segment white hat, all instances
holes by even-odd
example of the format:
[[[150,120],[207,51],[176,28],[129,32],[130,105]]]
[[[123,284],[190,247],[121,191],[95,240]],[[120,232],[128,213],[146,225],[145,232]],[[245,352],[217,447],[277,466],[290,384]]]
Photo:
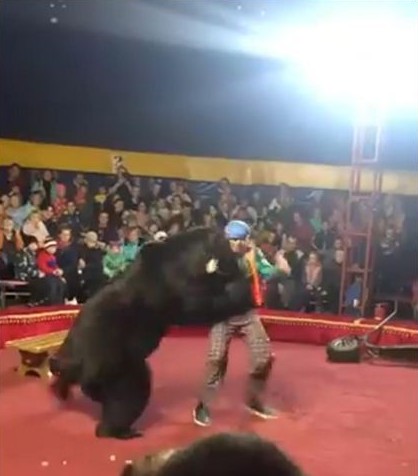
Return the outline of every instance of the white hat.
[[[154,234],[154,240],[157,241],[164,241],[168,236],[166,232],[162,231],[159,231]]]
[[[57,246],[57,242],[53,239],[51,238],[46,238],[45,242],[44,240],[43,248],[46,249],[50,248],[51,247],[55,247]]]

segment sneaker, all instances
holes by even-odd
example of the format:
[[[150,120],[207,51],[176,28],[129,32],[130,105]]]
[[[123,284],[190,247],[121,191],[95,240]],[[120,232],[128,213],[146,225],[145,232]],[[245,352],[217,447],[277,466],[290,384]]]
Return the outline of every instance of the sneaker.
[[[278,418],[277,412],[273,409],[266,406],[259,401],[254,401],[247,404],[246,407],[249,412],[257,417],[265,420],[276,419]]]
[[[193,420],[195,424],[202,427],[206,427],[211,425],[211,419],[209,410],[207,406],[200,402],[198,404],[193,411]]]

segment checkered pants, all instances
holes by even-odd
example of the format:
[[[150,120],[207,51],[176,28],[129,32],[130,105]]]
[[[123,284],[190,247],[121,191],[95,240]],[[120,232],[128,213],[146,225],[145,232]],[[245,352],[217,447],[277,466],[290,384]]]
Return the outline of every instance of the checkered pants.
[[[250,368],[249,379],[246,397],[248,401],[261,398],[261,394],[264,390],[271,371],[273,360],[273,355],[271,351],[270,341],[264,328],[260,320],[256,314],[252,312],[240,318],[234,318],[226,322],[219,323],[212,327],[209,338],[209,351],[206,364],[206,378],[204,388],[201,397],[202,402],[209,404],[219,386],[223,381],[227,370],[229,348],[233,335],[239,335],[243,336],[247,345],[250,355]]]

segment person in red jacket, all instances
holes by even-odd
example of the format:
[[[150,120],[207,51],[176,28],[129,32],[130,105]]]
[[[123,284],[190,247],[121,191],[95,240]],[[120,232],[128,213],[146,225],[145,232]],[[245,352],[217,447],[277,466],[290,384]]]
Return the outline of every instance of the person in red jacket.
[[[57,250],[57,245],[56,241],[50,238],[47,238],[44,243],[43,247],[39,252],[37,258],[37,265],[40,271],[44,274],[49,290],[49,304],[56,305],[64,304],[66,295],[66,283],[63,277],[63,270],[59,268],[57,262],[55,254]]]

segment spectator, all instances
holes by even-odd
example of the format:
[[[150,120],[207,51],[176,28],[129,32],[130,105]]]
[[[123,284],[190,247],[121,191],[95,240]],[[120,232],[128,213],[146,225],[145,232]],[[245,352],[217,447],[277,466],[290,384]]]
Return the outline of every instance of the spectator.
[[[88,182],[85,177],[83,173],[77,173],[69,186],[68,194],[73,200],[78,190],[81,185],[85,185],[88,186]]]
[[[222,229],[223,229],[230,220],[231,216],[230,213],[229,204],[228,202],[224,200],[225,201],[220,201],[219,206],[219,212],[215,211],[216,217],[216,222],[218,227]]]
[[[53,174],[50,170],[45,170],[40,178],[35,181],[32,186],[32,192],[39,192],[42,197],[42,205],[46,207],[51,206],[55,201],[57,196],[56,189],[57,184]]]
[[[48,294],[49,298],[48,300],[51,305],[57,305],[64,304],[66,295],[66,285],[63,270],[58,266],[55,254],[57,251],[57,242],[51,238],[44,239],[43,245],[38,254],[37,259],[37,265],[39,269],[45,277],[49,292]]]
[[[141,190],[140,186],[136,185],[131,186],[131,191],[130,204],[132,209],[135,209],[142,200]],[[158,197],[158,192],[155,197],[150,199],[150,203],[154,203],[156,202]]]
[[[301,306],[303,308],[307,311],[315,310],[316,311],[322,311],[324,302],[324,298],[326,294],[322,287],[323,281],[323,271],[321,262],[318,253],[314,252],[310,252],[304,267],[302,278],[302,284],[303,286],[301,298],[302,299]]]
[[[93,296],[103,285],[105,281],[102,264],[103,252],[99,245],[97,233],[91,231],[87,232],[84,240],[84,244],[80,249],[78,268],[81,275],[82,295],[82,299],[85,300]]]
[[[148,224],[149,220],[148,208],[146,202],[142,199],[138,204],[136,216],[136,220],[138,225],[143,228],[146,228]]]
[[[309,221],[312,228],[315,234],[319,232],[323,229],[322,224],[322,212],[320,207],[318,206],[317,206],[313,209],[312,216]]]
[[[24,222],[30,213],[32,207],[28,204],[22,206],[22,200],[20,195],[16,193],[12,193],[9,197],[9,205],[6,211],[7,215],[8,216],[13,219],[13,221],[18,228],[22,227]]]
[[[278,250],[282,249],[286,249],[287,245],[287,234],[286,234],[284,225],[281,221],[277,221],[275,225],[275,233],[274,244],[277,248]]]
[[[356,275],[353,282],[350,285],[346,291],[345,295],[344,306],[345,313],[349,315],[356,316],[361,316],[361,309],[360,307],[362,295],[362,278],[360,275]]]
[[[36,237],[29,237],[27,245],[25,248],[17,253],[15,263],[15,278],[20,281],[27,282],[30,295],[30,299],[29,304],[33,306],[49,303],[49,292],[48,285],[45,279],[45,274],[37,267],[37,259],[38,243]]]
[[[330,228],[328,221],[322,221],[321,229],[314,234],[312,241],[312,246],[317,252],[322,253],[326,252],[326,251],[331,249],[334,243],[335,239],[335,234]]]
[[[8,168],[7,189],[7,193],[16,193],[26,197],[27,189],[26,190],[27,185],[21,167],[16,163],[14,163]]]
[[[127,263],[124,256],[122,247],[119,242],[111,242],[107,252],[103,258],[103,270],[104,274],[107,278],[111,280],[118,276],[126,269]]]
[[[123,227],[123,215],[125,211],[125,205],[123,200],[118,196],[117,196],[113,198],[112,204],[112,208],[109,214],[110,218],[110,222],[112,227],[118,230]]]
[[[270,263],[274,263],[275,256],[278,250],[274,244],[275,238],[275,234],[269,230],[265,230],[259,234],[257,241],[259,247],[263,253]]]
[[[183,219],[183,227],[185,230],[195,226],[196,225],[193,219],[193,205],[189,202],[185,202],[183,205],[182,213]]]
[[[139,247],[140,246],[139,239],[140,238],[139,234],[139,230],[137,227],[128,229],[126,241],[123,246],[123,251],[122,251],[124,259],[126,264],[130,264],[134,262],[138,253]]]
[[[101,211],[98,217],[98,223],[96,227],[93,227],[94,231],[97,233],[99,242],[108,243],[112,241],[116,241],[118,237],[117,229],[111,226],[110,221],[109,215],[107,212]]]
[[[88,200],[88,188],[87,184],[81,184],[77,189],[76,193],[74,197],[74,202],[76,206],[79,211],[87,204]]]
[[[277,252],[272,263],[275,271],[270,278],[265,281],[265,304],[268,309],[281,309],[282,307],[287,305],[286,296],[284,293],[285,287],[291,274],[291,270],[285,258]]]
[[[96,214],[98,214],[104,211],[104,207],[107,199],[108,197],[107,191],[105,186],[99,186],[97,192],[94,196],[94,206]]]
[[[65,209],[58,222],[58,226],[63,226],[71,228],[73,236],[77,238],[79,237],[82,230],[82,228],[79,213],[73,200],[69,200],[67,204],[67,209]]]
[[[63,275],[67,284],[67,297],[71,304],[76,304],[80,294],[80,287],[78,269],[78,264],[79,254],[77,244],[73,241],[72,230],[67,226],[63,226],[60,230],[58,237],[56,258],[59,268],[63,270]]]
[[[224,177],[220,179],[217,185],[217,191],[219,195],[230,195],[232,194],[231,185],[229,179],[225,177]]]
[[[323,262],[323,276],[324,288],[327,292],[329,310],[334,313],[338,313],[340,287],[342,268],[345,253],[343,247],[343,242],[341,238],[335,238],[333,248],[325,252]]]
[[[49,235],[50,236],[56,237],[59,229],[54,212],[54,210],[52,206],[48,206],[48,207],[41,211],[42,221],[46,227]]]
[[[287,245],[285,249],[279,251],[278,253],[284,257],[289,265],[291,272],[291,277],[297,281],[300,282],[302,274],[302,270],[304,253],[299,249],[297,238],[293,236],[289,236],[287,240]]]
[[[154,180],[150,185],[150,190],[149,194],[146,198],[147,202],[151,204],[158,202],[162,197],[161,198],[162,186],[162,181],[160,180]],[[133,192],[133,200],[135,194],[135,203],[139,203],[141,195],[141,191],[140,187],[136,187],[137,189],[136,193],[134,194]]]
[[[6,217],[3,221],[3,224],[0,230],[0,277],[3,279],[13,279],[14,275],[14,263],[16,255],[19,251],[23,249],[24,245],[20,232],[14,228],[14,224],[11,218]]]
[[[383,293],[396,293],[399,289],[399,276],[397,270],[396,262],[398,258],[399,252],[400,244],[396,236],[395,228],[389,225],[385,231],[384,237],[380,240],[379,245],[377,259],[377,269],[379,290]]]
[[[286,249],[282,250],[279,250],[276,256],[276,263],[280,264],[282,258],[287,262],[290,272],[286,280],[282,285],[281,289],[281,293],[283,304],[288,309],[298,311],[301,307],[301,296],[300,289],[302,277],[303,261],[304,253],[298,248],[297,239],[292,236],[288,237]]]
[[[131,187],[132,187],[129,174],[126,168],[122,166],[119,166],[116,172],[116,176],[112,185],[109,190],[109,195],[117,195],[122,202],[123,202],[124,206],[128,206],[131,201]]]
[[[314,236],[313,230],[309,222],[303,218],[300,212],[297,211],[293,213],[293,221],[290,228],[290,233],[296,238],[301,250],[303,250],[303,252],[307,252],[310,248],[312,242],[313,234]]]
[[[159,218],[160,219],[165,222],[166,222],[170,219],[171,215],[171,211],[166,201],[162,198],[159,198],[157,204],[157,214]]]
[[[29,201],[27,205],[28,207],[28,215],[29,215],[31,211],[37,210],[38,211],[41,209],[42,201],[43,200],[41,192],[37,191],[31,192],[31,193],[29,197]]]
[[[66,210],[68,205],[67,190],[65,185],[60,183],[56,185],[56,193],[57,195],[52,205],[53,205],[54,213],[55,217],[59,219],[64,213]]]
[[[33,210],[30,214],[28,218],[25,222],[22,229],[23,234],[27,237],[31,236],[35,236],[40,246],[42,246],[44,242],[49,235],[49,233],[45,225],[42,221],[41,213],[37,210]]]

